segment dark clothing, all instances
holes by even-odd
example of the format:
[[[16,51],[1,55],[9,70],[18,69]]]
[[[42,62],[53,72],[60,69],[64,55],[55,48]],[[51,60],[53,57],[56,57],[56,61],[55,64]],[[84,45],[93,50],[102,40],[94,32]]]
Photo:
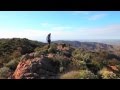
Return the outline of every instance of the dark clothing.
[[[48,44],[50,45],[51,41],[52,40],[48,40]]]
[[[46,38],[49,45],[51,44],[51,34],[48,34],[47,38]]]

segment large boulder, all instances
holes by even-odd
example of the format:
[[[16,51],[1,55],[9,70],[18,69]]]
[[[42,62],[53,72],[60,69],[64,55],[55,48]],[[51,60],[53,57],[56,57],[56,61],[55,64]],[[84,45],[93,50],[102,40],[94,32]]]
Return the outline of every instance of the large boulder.
[[[13,79],[44,79],[42,78],[46,79],[56,77],[58,72],[59,72],[59,62],[57,61],[53,61],[53,60],[46,57],[41,57],[39,58],[37,57],[33,59],[28,59],[26,60],[24,59],[20,61],[13,75],[12,76]]]

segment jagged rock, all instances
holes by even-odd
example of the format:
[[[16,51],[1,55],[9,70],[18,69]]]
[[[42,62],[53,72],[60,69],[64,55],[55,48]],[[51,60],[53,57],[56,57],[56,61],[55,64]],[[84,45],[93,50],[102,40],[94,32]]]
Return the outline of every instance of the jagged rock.
[[[22,79],[23,75],[27,72],[28,72],[29,66],[30,68],[31,61],[30,60],[24,61],[26,60],[22,61],[18,64],[17,68],[14,73],[13,76],[13,78],[18,79]]]
[[[59,71],[59,62],[50,60],[50,59],[46,57],[40,58],[42,57],[38,58],[37,58],[25,60],[20,61],[20,62],[17,67],[17,68],[14,73],[13,76],[14,79],[39,79],[43,78],[44,75],[44,78],[49,78],[51,76],[55,76]]]

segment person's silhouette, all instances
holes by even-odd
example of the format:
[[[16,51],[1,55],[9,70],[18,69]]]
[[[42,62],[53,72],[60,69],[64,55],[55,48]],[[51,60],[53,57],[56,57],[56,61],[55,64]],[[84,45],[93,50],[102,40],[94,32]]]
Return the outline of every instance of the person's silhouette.
[[[47,37],[47,41],[49,45],[48,48],[50,47],[51,41],[51,33],[49,33]]]

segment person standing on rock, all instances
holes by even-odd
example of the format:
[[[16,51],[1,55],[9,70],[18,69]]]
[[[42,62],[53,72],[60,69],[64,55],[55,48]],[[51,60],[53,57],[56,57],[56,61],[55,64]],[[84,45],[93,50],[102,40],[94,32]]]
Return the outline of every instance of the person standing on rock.
[[[49,33],[47,37],[47,41],[49,45],[48,48],[50,47],[51,41],[51,33]]]

